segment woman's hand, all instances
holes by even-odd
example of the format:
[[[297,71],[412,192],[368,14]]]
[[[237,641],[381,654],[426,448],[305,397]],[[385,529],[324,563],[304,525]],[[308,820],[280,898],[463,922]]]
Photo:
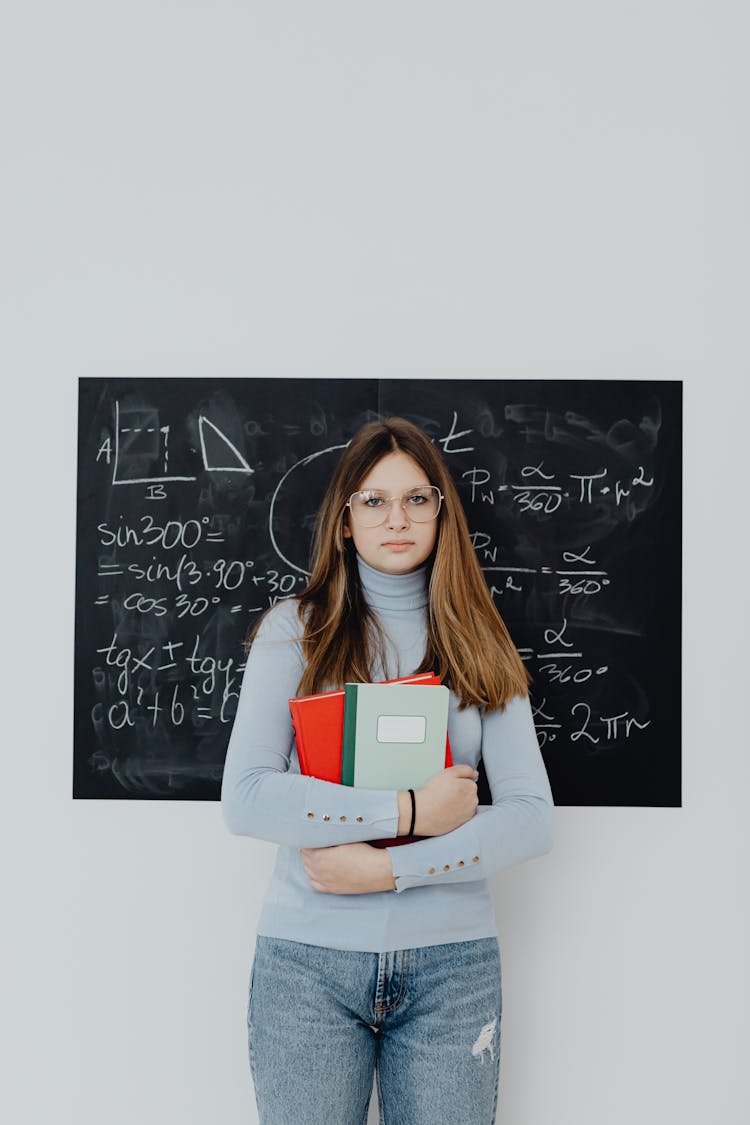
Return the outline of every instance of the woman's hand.
[[[413,834],[425,836],[441,835],[461,826],[475,815],[478,802],[477,784],[478,772],[466,764],[456,764],[436,774],[421,788],[415,792],[416,817]],[[406,801],[410,797],[405,793]],[[399,820],[399,832],[402,825]]]
[[[300,849],[304,869],[312,888],[318,892],[336,894],[352,894],[367,893],[396,889],[390,857],[387,851],[362,842],[355,842],[336,846]]]

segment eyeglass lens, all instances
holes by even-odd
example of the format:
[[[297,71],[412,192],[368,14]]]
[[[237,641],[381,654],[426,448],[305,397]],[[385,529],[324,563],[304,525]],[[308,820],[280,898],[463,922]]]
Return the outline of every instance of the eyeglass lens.
[[[434,486],[408,490],[400,497],[390,497],[382,492],[371,490],[361,491],[353,494],[350,500],[350,508],[353,516],[361,526],[375,526],[383,522],[390,512],[390,504],[397,499],[409,519],[418,522],[428,522],[437,516],[440,508],[441,498],[439,490]]]

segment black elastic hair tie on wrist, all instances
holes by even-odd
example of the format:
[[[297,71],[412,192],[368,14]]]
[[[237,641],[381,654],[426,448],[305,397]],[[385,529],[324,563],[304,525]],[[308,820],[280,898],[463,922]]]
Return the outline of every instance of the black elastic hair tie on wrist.
[[[411,806],[412,810],[411,815],[411,820],[408,833],[410,837],[413,833],[415,822],[416,807],[414,789],[410,789],[408,790],[411,800]]]

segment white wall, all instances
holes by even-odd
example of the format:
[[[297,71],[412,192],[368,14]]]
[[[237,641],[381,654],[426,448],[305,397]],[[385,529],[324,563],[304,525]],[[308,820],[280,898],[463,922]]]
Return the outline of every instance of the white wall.
[[[684,809],[559,809],[556,851],[495,881],[506,981],[501,1119],[504,1125],[616,1125],[747,1121],[748,998],[746,644],[748,625],[746,499],[748,392],[748,7],[739,0],[460,2],[425,0],[330,2],[32,0],[4,6],[1,37],[2,153],[3,604],[3,957],[3,1120],[84,1125],[246,1125],[256,1120],[245,1049],[245,1004],[254,930],[274,848],[227,835],[217,805],[71,801],[76,382],[79,376],[587,377],[684,379],[686,406],[684,618]]]

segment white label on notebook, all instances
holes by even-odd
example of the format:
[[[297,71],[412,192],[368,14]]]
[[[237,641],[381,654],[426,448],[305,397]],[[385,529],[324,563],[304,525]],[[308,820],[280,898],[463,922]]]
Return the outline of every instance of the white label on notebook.
[[[383,743],[421,743],[425,741],[426,735],[426,716],[397,716],[382,715],[378,717],[377,730],[377,741]]]

